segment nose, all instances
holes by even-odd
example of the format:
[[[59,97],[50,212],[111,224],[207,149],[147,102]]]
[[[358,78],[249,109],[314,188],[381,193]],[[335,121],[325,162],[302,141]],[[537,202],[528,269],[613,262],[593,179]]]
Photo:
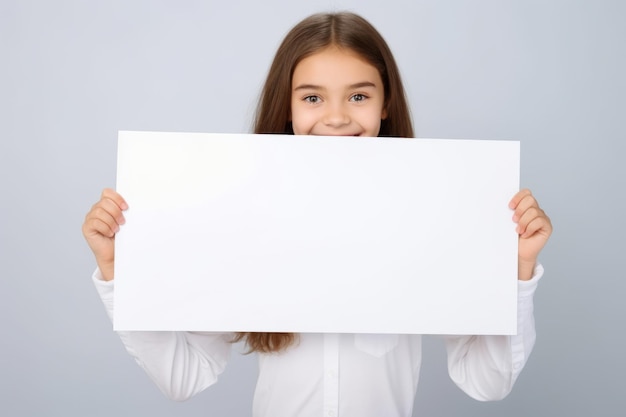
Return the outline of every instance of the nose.
[[[348,113],[342,104],[337,103],[328,106],[324,116],[323,123],[327,126],[335,128],[341,127],[350,123],[350,118]]]

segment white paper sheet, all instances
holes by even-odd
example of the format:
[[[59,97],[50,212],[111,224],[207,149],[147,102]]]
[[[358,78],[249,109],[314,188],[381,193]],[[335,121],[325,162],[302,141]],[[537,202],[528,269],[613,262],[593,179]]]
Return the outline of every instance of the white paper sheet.
[[[129,203],[125,224],[116,238],[115,293],[115,330],[164,330],[456,334],[516,334],[517,236],[508,203],[519,187],[519,142],[462,140],[143,132],[119,132],[117,189]]]

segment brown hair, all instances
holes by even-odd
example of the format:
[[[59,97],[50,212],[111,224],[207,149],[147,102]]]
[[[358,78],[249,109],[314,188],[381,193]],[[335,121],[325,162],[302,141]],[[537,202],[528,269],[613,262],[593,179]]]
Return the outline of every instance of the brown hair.
[[[337,46],[355,52],[378,70],[383,82],[387,117],[381,121],[380,136],[414,137],[413,127],[404,89],[397,65],[387,44],[380,34],[368,21],[353,13],[343,12],[316,14],[311,16],[298,23],[286,36],[277,51],[265,82],[257,109],[253,132],[259,134],[293,134],[290,116],[292,77],[297,64],[303,59],[330,46]],[[250,352],[278,352],[292,345],[297,340],[297,335],[290,333],[265,333],[241,332],[236,334],[234,342],[245,340]]]

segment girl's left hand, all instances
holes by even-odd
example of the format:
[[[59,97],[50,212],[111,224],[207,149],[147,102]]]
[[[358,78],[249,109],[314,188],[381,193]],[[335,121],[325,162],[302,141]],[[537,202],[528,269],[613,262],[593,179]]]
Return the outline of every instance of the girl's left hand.
[[[509,203],[509,207],[514,210],[513,221],[518,224],[516,230],[519,235],[518,258],[518,278],[521,280],[527,280],[531,279],[538,255],[545,245],[552,232],[552,225],[549,218],[539,206],[531,191],[527,189],[523,189],[516,194]]]

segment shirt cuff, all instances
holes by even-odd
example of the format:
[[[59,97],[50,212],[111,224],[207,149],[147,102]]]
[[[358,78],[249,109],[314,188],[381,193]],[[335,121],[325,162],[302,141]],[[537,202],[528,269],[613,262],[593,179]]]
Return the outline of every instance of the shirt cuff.
[[[534,269],[532,278],[526,281],[518,280],[518,296],[526,298],[528,297],[532,298],[537,288],[539,282],[544,273],[544,269],[541,264],[537,264]]]
[[[100,270],[97,268],[94,272],[92,276],[92,280],[109,316],[112,320],[113,316],[114,294],[114,280],[106,281],[103,278]]]

